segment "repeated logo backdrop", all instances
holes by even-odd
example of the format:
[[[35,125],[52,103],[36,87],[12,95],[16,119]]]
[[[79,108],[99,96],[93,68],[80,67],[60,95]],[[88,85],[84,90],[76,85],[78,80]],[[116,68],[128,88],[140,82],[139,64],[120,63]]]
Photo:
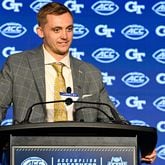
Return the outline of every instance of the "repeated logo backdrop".
[[[158,130],[158,143],[157,147],[158,157],[153,165],[164,165],[165,161],[165,75],[165,1],[153,0],[143,0],[139,1],[135,0],[85,0],[56,0],[65,4],[74,14],[74,38],[72,46],[70,49],[72,56],[91,63],[98,67],[102,71],[103,80],[109,93],[110,97],[121,114],[122,114],[135,125],[143,125],[156,127]],[[0,9],[0,67],[2,67],[7,57],[12,54],[36,47],[42,43],[37,35],[35,30],[37,26],[36,18],[36,14],[41,7],[52,0],[1,0]],[[12,114],[12,109],[9,109],[7,119],[1,124],[6,125],[11,122]]]

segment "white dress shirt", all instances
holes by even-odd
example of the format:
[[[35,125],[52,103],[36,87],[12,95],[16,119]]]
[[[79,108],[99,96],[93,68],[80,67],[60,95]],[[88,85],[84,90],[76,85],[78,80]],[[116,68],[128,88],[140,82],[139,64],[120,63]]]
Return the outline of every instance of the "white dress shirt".
[[[56,63],[57,62],[55,58],[51,55],[48,52],[43,45],[44,55],[45,72],[45,76],[46,92],[46,101],[53,101],[55,100],[54,95],[54,91],[56,74],[57,74],[55,69],[53,68],[52,63]],[[63,58],[63,59],[59,62],[64,64],[63,71],[63,75],[65,80],[66,88],[69,87],[71,87],[73,93],[73,83],[71,71],[70,64],[69,52],[68,55]],[[47,116],[47,121],[50,122],[54,122],[54,105],[53,103],[51,104],[46,104]],[[73,105],[71,106],[66,106],[68,116],[68,120],[72,121],[73,119]]]

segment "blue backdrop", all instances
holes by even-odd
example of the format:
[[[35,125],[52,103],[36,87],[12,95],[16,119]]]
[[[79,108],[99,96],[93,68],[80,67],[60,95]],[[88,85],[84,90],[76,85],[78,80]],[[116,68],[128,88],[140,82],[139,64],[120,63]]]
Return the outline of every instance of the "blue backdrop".
[[[91,63],[98,67],[102,73],[104,82],[111,98],[121,114],[122,114],[135,125],[142,125],[156,127],[158,130],[158,141],[157,148],[158,156],[154,164],[155,165],[165,165],[165,114],[164,116],[165,110],[165,1],[153,0],[152,1],[146,0],[137,1],[121,0],[109,1],[111,0],[58,0],[58,2],[64,3],[74,14],[74,39],[70,51],[73,56],[77,58]],[[37,22],[36,21],[36,14],[43,5],[54,0],[1,0],[0,9],[0,67],[2,67],[7,57],[14,53],[33,48],[38,46],[41,42],[35,31]],[[9,109],[7,119],[1,124],[6,125],[11,123],[12,113],[12,109]]]

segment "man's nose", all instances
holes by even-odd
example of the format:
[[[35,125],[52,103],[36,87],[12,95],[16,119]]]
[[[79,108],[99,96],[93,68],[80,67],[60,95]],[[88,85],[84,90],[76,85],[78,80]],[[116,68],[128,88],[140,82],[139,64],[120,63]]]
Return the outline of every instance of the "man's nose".
[[[67,33],[64,29],[61,33],[61,38],[66,39],[67,39]]]

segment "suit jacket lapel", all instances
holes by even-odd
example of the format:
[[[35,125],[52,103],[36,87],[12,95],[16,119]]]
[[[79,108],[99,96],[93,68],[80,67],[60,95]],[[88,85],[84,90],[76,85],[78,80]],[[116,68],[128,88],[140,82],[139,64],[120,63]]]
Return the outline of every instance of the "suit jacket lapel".
[[[45,77],[44,60],[44,56],[43,52],[42,47],[38,47],[40,48],[35,49],[31,54],[27,55],[29,63],[33,76],[35,84],[39,94],[41,100],[39,101],[45,101],[46,94],[45,89]]]
[[[77,59],[74,59],[71,55],[70,57],[70,61],[72,73],[73,83],[74,89],[74,93],[80,94],[79,95],[80,98],[82,95],[82,87],[83,83],[84,75],[80,68],[81,64]]]

